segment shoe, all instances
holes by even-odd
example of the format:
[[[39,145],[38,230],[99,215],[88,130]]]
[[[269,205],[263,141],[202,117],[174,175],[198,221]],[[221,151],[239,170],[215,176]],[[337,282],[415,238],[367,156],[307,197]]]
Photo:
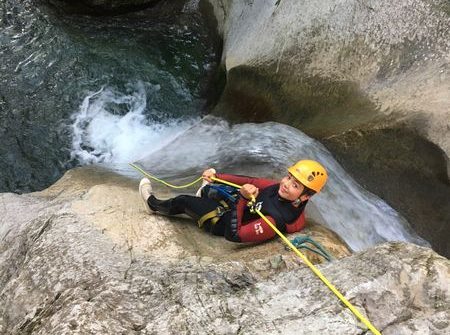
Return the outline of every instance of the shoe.
[[[150,196],[151,196],[152,192],[152,186],[150,180],[146,178],[144,178],[140,181],[139,188],[139,192],[144,205],[146,211],[150,214],[154,213],[154,212],[149,206],[147,201]]]
[[[210,184],[208,181],[204,180],[203,179],[202,184],[198,190],[197,189],[196,195],[197,197],[201,197],[201,193],[203,188],[207,185]]]

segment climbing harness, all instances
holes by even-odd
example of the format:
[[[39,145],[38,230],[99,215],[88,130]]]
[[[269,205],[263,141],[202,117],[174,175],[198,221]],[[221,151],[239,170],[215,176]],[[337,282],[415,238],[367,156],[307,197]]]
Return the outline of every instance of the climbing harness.
[[[235,204],[239,198],[239,193],[237,188],[222,184],[207,184],[202,188],[201,192],[201,196],[216,200],[222,205],[215,209],[205,214],[197,220],[198,225],[201,229],[205,222],[209,220],[211,225],[215,225],[226,212],[230,211]]]
[[[294,238],[294,239],[290,241],[297,249],[306,249],[321,256],[327,260],[327,261],[331,261],[332,260],[332,256],[321,246],[321,244],[316,241],[311,237],[310,236],[302,235],[303,236],[298,236]],[[314,246],[314,248],[307,245],[306,244],[308,243]],[[289,249],[287,245],[285,249]]]
[[[249,203],[250,209],[259,215],[276,233],[286,244],[292,250],[293,250],[312,271],[344,304],[374,335],[381,335],[381,333],[372,325],[370,321],[363,316],[328,280],[308,259],[305,255],[298,250],[295,245],[284,236],[267,218],[255,205],[256,200],[253,196],[252,199]],[[196,183],[202,179],[202,176],[193,182],[182,186],[175,186],[167,183],[157,178],[150,175],[135,165],[133,164],[129,164],[133,167],[148,177],[160,182],[170,187],[177,188],[181,188],[190,186]],[[241,189],[241,186],[218,178],[212,177],[211,179],[216,182],[231,186],[237,189]]]
[[[239,197],[239,193],[237,188],[228,185],[220,184],[207,184],[202,188],[201,195],[213,199],[219,200],[224,200],[234,204],[238,201]]]
[[[208,197],[216,199],[221,205],[215,209],[205,214],[197,220],[199,228],[202,228],[205,223],[209,220],[210,224],[215,225],[225,213],[232,209],[229,204],[233,204],[237,202],[238,196],[238,192],[236,187],[231,187],[226,185],[220,184],[222,185],[206,184],[202,189],[202,194],[208,193]],[[185,185],[175,185],[168,183],[163,180],[156,177],[148,173],[133,163],[128,164],[147,177],[154,180],[159,182],[169,187],[176,189],[186,188],[191,186],[202,180],[202,176],[198,178],[192,182]]]
[[[205,214],[197,220],[199,228],[202,228],[205,222],[209,220],[212,225],[215,225],[220,219],[223,215],[225,213],[229,211],[231,209],[225,201],[221,200],[222,201],[218,201],[222,204],[215,209]]]

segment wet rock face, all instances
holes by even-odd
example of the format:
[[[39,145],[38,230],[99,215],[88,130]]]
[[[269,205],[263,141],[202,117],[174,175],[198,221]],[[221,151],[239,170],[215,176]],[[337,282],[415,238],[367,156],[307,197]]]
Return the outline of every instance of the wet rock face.
[[[384,199],[410,221],[418,233],[432,243],[434,248],[443,255],[449,256],[448,244],[441,238],[449,234],[446,224],[450,218],[447,205],[441,205],[450,195],[449,166],[450,142],[450,65],[448,56],[450,52],[450,19],[447,2],[439,0],[422,1],[416,0],[401,1],[394,4],[386,1],[323,1],[317,3],[289,0],[269,2],[251,2],[228,0],[208,0],[210,11],[217,21],[217,26],[224,39],[222,64],[227,80],[224,91],[214,112],[236,122],[249,121],[277,121],[291,125],[322,141],[354,177],[369,190]]]
[[[256,122],[275,121],[291,125],[317,138],[321,138],[340,133],[350,128],[357,127],[364,123],[371,122],[381,119],[377,112],[377,106],[367,95],[362,92],[358,85],[350,81],[337,80],[318,76],[305,76],[301,78],[294,78],[288,75],[276,74],[276,68],[270,66],[266,68],[255,68],[245,65],[239,65],[227,71],[227,83],[219,103],[213,112],[234,122]]]
[[[429,241],[435,251],[450,258],[450,245],[447,238],[450,234],[450,207],[447,202],[450,197],[450,185],[447,175],[447,164],[444,153],[435,145],[425,140],[415,133],[404,128],[395,129],[376,129],[364,131],[348,131],[338,137],[332,137],[324,140],[324,144],[336,155],[339,162],[362,186],[376,194],[390,204],[395,204],[395,208],[410,222],[411,226],[420,236]]]
[[[450,101],[448,93],[450,83],[448,54],[450,50],[450,19],[447,2],[440,0],[421,1],[417,0],[402,1],[394,4],[387,1],[324,1],[313,4],[306,2],[290,0],[271,2],[251,2],[226,0],[208,0],[217,21],[218,31],[224,36],[222,63],[228,77],[225,93],[221,102],[232,107],[230,113],[244,117],[297,120],[302,129],[315,136],[337,135],[343,130],[342,124],[348,124],[347,129],[362,126],[373,120],[385,119],[388,114],[392,119],[403,118],[415,120],[421,117],[429,122],[420,125],[420,132],[443,149],[448,155],[450,151],[450,140],[445,135],[448,131],[450,115]],[[244,110],[240,110],[238,102],[233,102],[234,97],[247,97],[253,101],[254,109],[244,104]],[[337,127],[333,129],[328,122],[330,118]]]
[[[143,212],[136,189],[137,183],[110,174],[81,169],[68,172],[61,181],[46,191],[29,195],[0,194],[3,215],[0,228],[1,247],[0,268],[0,334],[136,334],[170,334],[174,333],[217,334],[243,333],[292,334],[360,334],[364,331],[352,315],[305,266],[277,248],[277,242],[252,247],[238,246],[205,234],[185,221],[147,215]],[[383,244],[352,256],[321,265],[321,272],[385,335],[446,333],[450,332],[450,262],[429,249],[407,244]]]

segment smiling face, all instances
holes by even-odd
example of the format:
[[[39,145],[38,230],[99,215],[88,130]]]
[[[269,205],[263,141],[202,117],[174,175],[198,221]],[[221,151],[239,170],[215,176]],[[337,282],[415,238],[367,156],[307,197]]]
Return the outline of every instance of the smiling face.
[[[304,189],[304,186],[299,182],[289,173],[289,174],[280,181],[280,186],[279,188],[278,195],[284,199],[291,201],[294,201],[299,198],[303,201],[305,196],[300,197]]]

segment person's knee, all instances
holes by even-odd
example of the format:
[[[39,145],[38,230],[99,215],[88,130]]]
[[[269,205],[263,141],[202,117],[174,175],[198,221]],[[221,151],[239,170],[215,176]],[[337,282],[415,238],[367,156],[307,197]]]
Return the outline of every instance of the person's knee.
[[[183,208],[184,210],[187,206],[188,200],[188,196],[186,195],[180,195],[172,199],[172,204],[178,208]]]

